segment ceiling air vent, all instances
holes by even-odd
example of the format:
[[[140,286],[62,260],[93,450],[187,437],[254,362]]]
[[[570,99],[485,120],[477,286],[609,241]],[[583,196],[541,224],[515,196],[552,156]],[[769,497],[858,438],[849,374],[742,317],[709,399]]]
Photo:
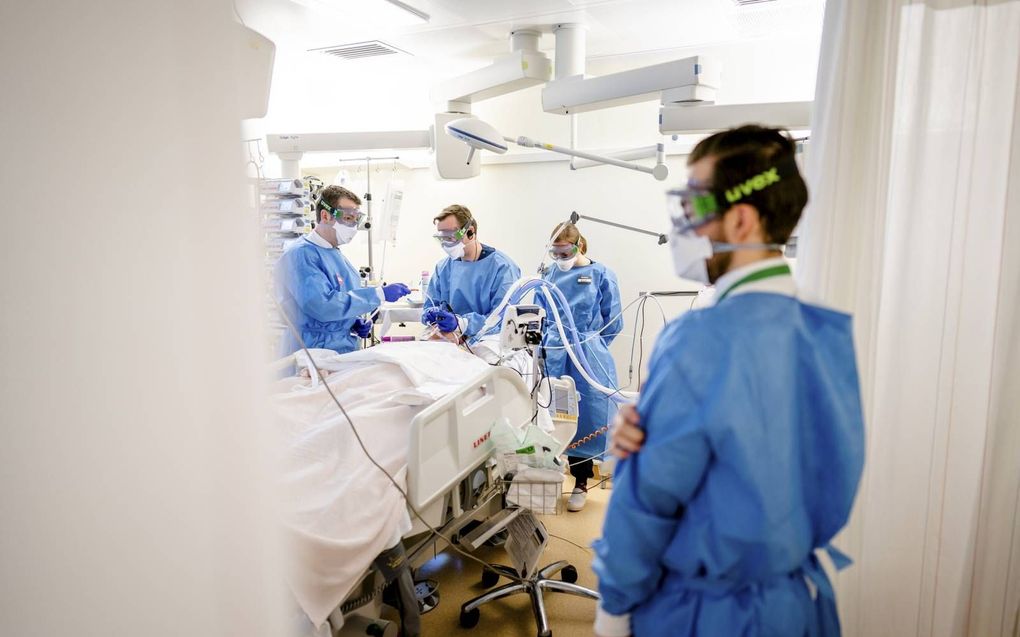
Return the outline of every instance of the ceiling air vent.
[[[315,49],[311,49],[311,51],[320,53],[347,60],[353,60],[391,55],[396,54],[406,54],[406,52],[383,42],[376,40],[363,42],[353,43],[336,46]]]

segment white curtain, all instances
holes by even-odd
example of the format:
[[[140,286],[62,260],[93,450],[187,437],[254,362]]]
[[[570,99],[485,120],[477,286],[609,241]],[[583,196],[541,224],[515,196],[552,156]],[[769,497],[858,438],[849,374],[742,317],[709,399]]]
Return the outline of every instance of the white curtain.
[[[857,561],[836,580],[844,629],[848,636],[963,635],[1016,635],[1020,600],[1020,246],[1020,1],[904,0],[828,0],[807,172],[813,200],[801,227],[798,275],[805,291],[853,314],[867,421],[866,470],[850,525],[838,541]]]

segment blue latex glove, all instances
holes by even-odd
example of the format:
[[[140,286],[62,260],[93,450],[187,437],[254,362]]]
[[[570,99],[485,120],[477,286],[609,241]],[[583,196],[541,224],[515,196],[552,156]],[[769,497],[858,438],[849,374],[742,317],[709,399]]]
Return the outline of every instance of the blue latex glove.
[[[373,324],[369,319],[359,318],[354,321],[351,331],[360,338],[367,338],[371,335]]]
[[[456,315],[451,312],[445,311],[438,308],[430,308],[422,315],[422,322],[427,325],[437,325],[442,332],[453,332],[459,325]]]
[[[385,299],[388,302],[394,302],[410,293],[410,289],[407,285],[400,283],[393,283],[382,287]]]

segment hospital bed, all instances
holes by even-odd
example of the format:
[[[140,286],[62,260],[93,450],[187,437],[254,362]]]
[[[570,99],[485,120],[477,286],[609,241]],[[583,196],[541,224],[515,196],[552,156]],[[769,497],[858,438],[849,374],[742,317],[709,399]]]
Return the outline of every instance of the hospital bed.
[[[483,522],[503,509],[503,482],[491,460],[494,450],[490,434],[494,423],[505,417],[513,425],[523,426],[534,418],[536,404],[520,373],[504,367],[488,366],[485,370],[460,387],[418,411],[411,421],[407,441],[406,488],[410,530],[402,534],[403,553],[410,568],[417,568],[448,547],[469,524]],[[366,568],[351,586],[350,591],[330,616],[331,624],[338,625],[353,613],[364,616],[377,616],[381,608],[380,592],[386,580],[378,568]],[[551,381],[552,404],[559,406],[565,417],[553,419],[553,436],[565,446],[576,431],[576,391],[570,377]],[[274,364],[276,371],[294,367],[293,356]],[[442,538],[433,534],[428,527],[438,530]]]

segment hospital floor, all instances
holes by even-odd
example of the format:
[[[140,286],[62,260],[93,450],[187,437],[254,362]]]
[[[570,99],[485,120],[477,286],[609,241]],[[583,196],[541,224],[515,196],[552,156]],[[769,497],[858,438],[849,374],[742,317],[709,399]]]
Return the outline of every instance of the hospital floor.
[[[429,578],[439,582],[440,606],[422,616],[422,632],[425,637],[456,635],[486,637],[534,637],[537,631],[528,595],[519,594],[481,606],[481,617],[477,626],[470,630],[459,627],[460,608],[463,603],[489,590],[481,585],[481,566],[448,551],[419,570],[418,579]],[[550,534],[564,538],[582,546],[589,546],[600,532],[611,489],[593,488],[588,495],[586,506],[582,511],[540,516]],[[570,595],[545,593],[547,614],[554,637],[591,636],[595,611],[595,601]],[[567,560],[577,568],[579,585],[596,588],[596,579],[591,569],[592,553],[555,537],[551,537],[540,564],[545,565],[558,560]],[[508,558],[501,548],[485,547],[476,553],[479,558],[496,563],[509,564]],[[504,578],[498,585],[508,583]]]

